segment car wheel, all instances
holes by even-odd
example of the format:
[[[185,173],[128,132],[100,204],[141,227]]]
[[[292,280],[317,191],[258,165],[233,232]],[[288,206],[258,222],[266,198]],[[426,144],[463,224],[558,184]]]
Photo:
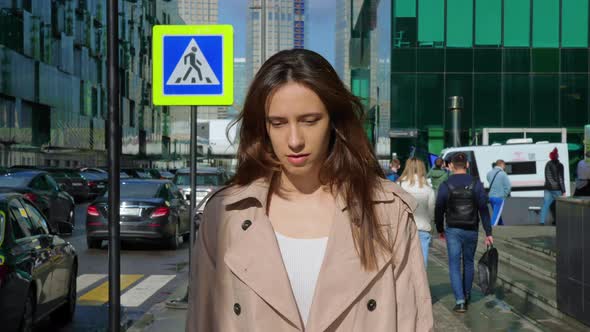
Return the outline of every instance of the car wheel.
[[[18,331],[21,332],[32,332],[34,323],[35,305],[36,302],[34,290],[30,289],[27,296],[26,300],[23,314]]]
[[[51,314],[51,319],[56,322],[64,325],[72,321],[74,316],[76,305],[76,300],[77,296],[76,289],[77,266],[74,264],[72,267],[72,271],[70,277],[68,292],[66,296],[66,302],[54,312]]]
[[[174,235],[168,239],[168,247],[172,250],[176,250],[180,247],[180,243],[179,228],[178,223],[176,223],[175,228]]]
[[[87,237],[87,245],[88,249],[99,249],[101,248],[102,240],[96,239],[94,239]]]

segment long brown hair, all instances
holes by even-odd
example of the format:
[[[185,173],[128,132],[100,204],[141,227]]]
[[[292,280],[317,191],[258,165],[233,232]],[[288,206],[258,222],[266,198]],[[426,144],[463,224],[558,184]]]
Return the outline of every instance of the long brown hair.
[[[276,53],[263,64],[251,84],[245,100],[243,110],[233,124],[241,122],[239,133],[238,162],[235,176],[230,183],[236,185],[246,185],[260,178],[266,178],[271,183],[271,192],[276,189],[277,181],[280,170],[280,164],[273,152],[265,121],[270,98],[278,88],[289,82],[296,82],[315,92],[325,106],[329,114],[332,129],[328,155],[320,171],[320,183],[328,186],[334,192],[343,192],[352,220],[353,236],[363,267],[369,271],[377,267],[377,249],[386,250],[390,247],[384,234],[380,229],[372,201],[373,193],[379,184],[379,177],[384,178],[383,171],[377,161],[362,126],[363,108],[358,98],[351,94],[341,81],[332,66],[320,55],[312,51],[301,49],[292,49]]]

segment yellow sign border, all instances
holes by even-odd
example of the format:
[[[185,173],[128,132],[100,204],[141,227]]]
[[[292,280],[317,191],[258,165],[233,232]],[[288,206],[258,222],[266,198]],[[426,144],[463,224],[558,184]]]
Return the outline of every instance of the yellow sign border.
[[[229,25],[154,25],[152,32],[152,101],[154,105],[163,106],[224,106],[233,104],[234,76],[233,56],[234,52],[234,33],[233,26]],[[222,60],[222,95],[165,95],[163,92],[164,86],[163,39],[166,36],[173,36],[176,35],[205,35],[210,36],[215,35],[222,36],[223,59]]]

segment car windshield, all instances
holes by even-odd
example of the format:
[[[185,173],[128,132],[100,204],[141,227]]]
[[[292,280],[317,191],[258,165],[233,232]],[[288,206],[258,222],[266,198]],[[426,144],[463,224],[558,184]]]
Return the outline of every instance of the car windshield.
[[[68,178],[68,177],[65,172],[61,172],[57,171],[59,172],[52,172],[50,173],[53,178],[60,179]]]
[[[85,179],[90,180],[99,180],[103,178],[104,177],[99,174],[91,172],[82,172],[81,174]]]
[[[222,176],[223,175],[210,173],[211,174],[197,174],[196,179],[196,186],[219,186],[223,185]],[[189,174],[178,174],[175,176],[174,183],[177,185],[182,185],[186,186],[190,185],[190,178]]]
[[[158,192],[161,184],[159,183],[142,182],[128,181],[122,181],[120,187],[120,197],[143,198],[154,198]]]
[[[9,174],[1,176],[0,177],[0,187],[19,187],[26,186],[30,180],[30,176],[21,176],[20,177],[18,173],[11,173],[13,174]]]
[[[141,178],[148,179],[153,178],[151,174],[147,172],[145,172],[137,171],[137,174],[139,178]]]

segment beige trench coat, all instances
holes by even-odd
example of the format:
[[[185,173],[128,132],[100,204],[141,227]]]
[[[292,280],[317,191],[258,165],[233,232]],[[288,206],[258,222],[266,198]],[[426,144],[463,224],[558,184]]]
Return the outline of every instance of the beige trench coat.
[[[394,245],[392,252],[378,256],[378,269],[366,272],[362,267],[353,240],[348,214],[340,195],[337,200],[337,209],[317,283],[307,325],[303,326],[272,226],[265,211],[268,182],[258,180],[247,186],[226,188],[216,193],[207,204],[193,250],[186,332],[213,332],[302,331],[313,332],[328,331],[373,332],[388,331],[432,331],[433,323],[431,298],[416,226],[413,220],[414,200],[396,184],[387,180],[381,181],[383,189],[373,195],[379,219],[390,228],[388,234]]]

